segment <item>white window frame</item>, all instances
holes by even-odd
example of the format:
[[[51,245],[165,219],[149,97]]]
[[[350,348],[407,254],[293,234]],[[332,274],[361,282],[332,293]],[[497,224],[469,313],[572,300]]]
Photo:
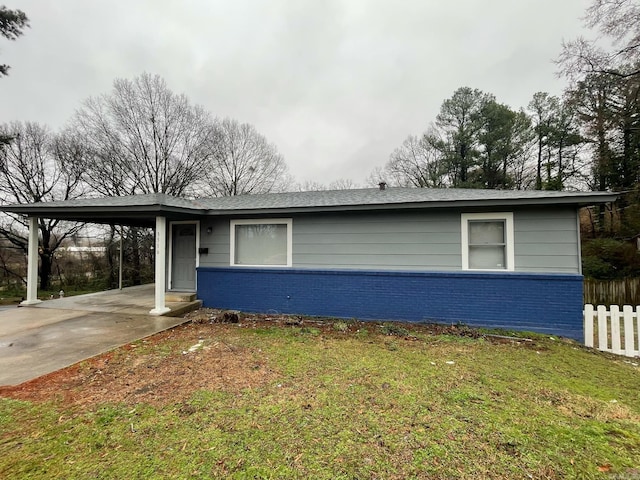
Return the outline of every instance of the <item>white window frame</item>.
[[[462,256],[462,270],[485,271],[515,271],[514,238],[514,225],[512,212],[489,212],[487,213],[461,213],[461,234]],[[484,269],[475,269],[469,267],[469,228],[468,226],[470,221],[493,221],[500,220],[504,221],[505,227],[504,236],[505,234],[505,250],[506,268]]]
[[[275,218],[273,219],[252,219],[230,220],[230,266],[239,267],[279,268],[292,266],[292,218]],[[264,224],[287,225],[287,231],[286,238],[287,242],[286,253],[287,263],[282,265],[259,265],[236,264],[235,261],[235,249],[236,241],[235,239],[236,225],[266,225]]]

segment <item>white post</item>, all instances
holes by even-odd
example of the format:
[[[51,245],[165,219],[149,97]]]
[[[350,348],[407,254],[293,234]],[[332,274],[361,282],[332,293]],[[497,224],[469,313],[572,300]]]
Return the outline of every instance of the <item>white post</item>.
[[[119,254],[119,290],[122,290],[123,286],[123,228],[121,225],[120,229]]]
[[[32,305],[42,302],[37,298],[38,276],[38,218],[33,216],[28,218],[29,227],[28,248],[27,283],[27,299],[21,302],[21,305]]]
[[[166,218],[161,216],[156,216],[155,241],[155,307],[149,313],[152,315],[163,315],[171,310],[165,306],[166,264],[166,256],[165,252],[166,248]]]

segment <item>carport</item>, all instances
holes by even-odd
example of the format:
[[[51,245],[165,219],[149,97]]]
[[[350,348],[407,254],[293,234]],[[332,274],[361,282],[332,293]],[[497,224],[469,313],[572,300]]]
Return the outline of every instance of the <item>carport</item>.
[[[87,198],[54,202],[1,206],[0,211],[25,215],[28,219],[29,230],[28,247],[27,296],[22,305],[27,306],[40,304],[37,294],[38,282],[38,218],[44,218],[87,223],[155,228],[155,275],[154,304],[148,313],[152,315],[165,315],[171,311],[165,304],[165,294],[167,287],[168,256],[167,251],[168,222],[198,222],[204,208],[200,209],[197,201],[182,199],[159,193],[118,197]],[[197,267],[197,247],[193,253]]]

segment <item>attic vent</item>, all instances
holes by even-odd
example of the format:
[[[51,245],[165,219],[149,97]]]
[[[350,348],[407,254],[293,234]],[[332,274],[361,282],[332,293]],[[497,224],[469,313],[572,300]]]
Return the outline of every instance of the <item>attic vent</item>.
[[[379,185],[379,189],[382,191],[385,190],[387,185],[386,182],[381,182],[377,185]]]

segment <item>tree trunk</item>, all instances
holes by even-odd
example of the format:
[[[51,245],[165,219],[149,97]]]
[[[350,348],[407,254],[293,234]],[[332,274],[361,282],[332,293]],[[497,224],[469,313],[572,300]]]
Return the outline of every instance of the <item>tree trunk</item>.
[[[607,187],[607,181],[609,177],[609,165],[607,141],[604,123],[602,116],[603,115],[599,110],[597,120],[598,156],[596,164],[597,165],[596,176],[596,187],[598,191],[605,191]],[[604,232],[605,220],[605,210],[604,205],[600,204],[596,206],[597,213],[596,222],[596,236],[600,236]]]
[[[537,164],[536,181],[535,190],[542,190],[542,152],[543,150],[542,137],[541,134],[538,138],[538,153]]]
[[[48,252],[43,252],[39,254],[40,262],[40,281],[39,290],[48,290],[50,287],[50,279],[52,271],[52,264],[53,256]]]
[[[40,290],[48,290],[50,286],[50,281],[52,270],[52,263],[53,259],[50,247],[51,233],[46,226],[41,224],[40,229],[42,240],[39,250],[40,266]]]
[[[631,166],[633,164],[632,159],[633,152],[632,143],[632,125],[626,121],[623,130],[623,136],[622,169],[621,189],[627,190],[633,187],[634,177]]]
[[[558,162],[557,179],[556,184],[554,189],[559,191],[563,190],[563,143],[561,140],[558,150]]]

